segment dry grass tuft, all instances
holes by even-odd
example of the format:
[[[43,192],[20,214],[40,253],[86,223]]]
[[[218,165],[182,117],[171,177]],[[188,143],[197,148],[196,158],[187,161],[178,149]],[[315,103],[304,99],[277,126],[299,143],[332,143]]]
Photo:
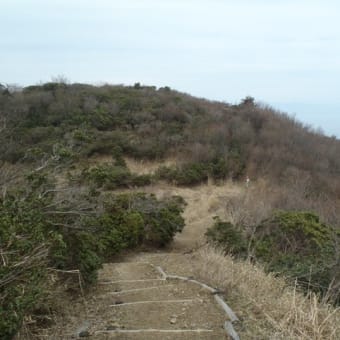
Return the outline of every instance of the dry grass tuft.
[[[226,256],[221,252],[210,247],[204,247],[195,254],[195,263],[199,264],[195,269],[195,275],[204,281],[225,291],[226,298],[242,321],[238,328],[242,339],[296,339],[309,340],[340,339],[340,310],[324,302],[320,302],[315,294],[304,295],[295,287],[290,286],[281,278],[277,278],[272,274],[266,274],[262,268],[245,261],[237,261],[230,256]]]
[[[165,166],[171,166],[176,165],[177,161],[174,159],[169,158],[161,162],[144,160],[136,160],[132,158],[127,158],[126,156],[125,161],[130,171],[139,175],[152,174],[162,165]]]

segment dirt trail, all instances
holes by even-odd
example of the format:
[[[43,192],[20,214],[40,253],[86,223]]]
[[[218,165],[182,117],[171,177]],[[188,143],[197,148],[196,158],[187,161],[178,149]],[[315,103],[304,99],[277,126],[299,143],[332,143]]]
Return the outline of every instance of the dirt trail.
[[[159,197],[170,195],[181,195],[185,200],[187,205],[183,215],[184,216],[186,225],[183,231],[175,237],[172,247],[174,251],[187,251],[200,246],[204,242],[204,235],[206,231],[213,223],[213,217],[217,215],[222,218],[226,215],[225,208],[227,199],[233,196],[239,195],[241,191],[239,187],[230,183],[221,186],[207,185],[203,185],[192,188],[180,188],[164,186],[159,186],[148,189]]]
[[[72,308],[64,318],[68,323],[48,337],[51,339],[70,339],[85,336],[90,339],[136,339],[140,340],[167,339],[172,340],[229,339],[223,327],[225,322],[228,318],[225,312],[216,302],[214,294],[198,285],[192,282],[173,279],[164,279],[156,266],[162,267],[167,274],[180,275],[188,277],[193,276],[192,256],[189,252],[204,243],[204,234],[206,230],[212,223],[213,216],[218,215],[223,216],[225,201],[228,197],[239,194],[239,188],[230,184],[222,186],[215,186],[205,185],[193,188],[178,188],[165,185],[152,186],[145,188],[146,192],[154,193],[158,197],[170,195],[181,195],[187,203],[184,215],[186,225],[182,233],[177,236],[170,248],[165,252],[140,253],[125,257],[124,262],[105,264],[103,268],[99,273],[99,280],[96,289],[87,297],[86,308],[83,301],[75,301]]]

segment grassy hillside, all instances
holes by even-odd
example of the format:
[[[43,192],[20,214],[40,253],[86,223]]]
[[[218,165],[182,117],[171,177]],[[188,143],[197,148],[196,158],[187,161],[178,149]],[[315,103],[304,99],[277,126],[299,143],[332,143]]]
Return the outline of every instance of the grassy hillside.
[[[260,249],[255,255],[266,262],[270,251],[283,251],[278,261],[286,260],[286,250],[299,248],[308,243],[308,261],[313,261],[313,245],[323,246],[315,237],[310,242],[307,236],[315,232],[314,228],[327,231],[327,253],[324,257],[328,271],[323,286],[333,282],[332,293],[337,299],[339,293],[338,272],[333,268],[339,268],[339,247],[340,213],[337,208],[340,202],[340,141],[320,134],[284,114],[258,103],[252,98],[246,98],[238,105],[206,101],[165,88],[143,87],[138,84],[132,87],[106,85],[97,87],[84,84],[47,83],[39,86],[31,86],[15,91],[0,85],[0,247],[2,258],[0,270],[0,331],[5,339],[9,339],[17,330],[27,314],[52,308],[41,303],[51,291],[49,278],[52,272],[67,273],[77,270],[83,284],[89,285],[96,281],[96,273],[101,264],[125,250],[140,247],[164,247],[184,227],[182,215],[185,203],[180,197],[165,197],[158,199],[152,195],[119,191],[137,187],[142,191],[145,186],[165,181],[175,186],[194,186],[208,181],[218,184],[229,180],[242,183],[247,175],[252,179],[245,196],[224,203],[230,219],[226,222],[218,220],[217,240],[222,229],[222,241],[240,240],[242,256],[249,256],[252,251]],[[277,210],[284,211],[288,227],[306,232],[306,236],[298,234],[294,240],[299,240],[293,248],[280,240],[275,232],[280,223],[275,216]],[[129,158],[158,165],[151,174],[135,173],[126,165]],[[303,252],[295,251],[294,256],[303,262],[303,269],[308,271]],[[268,239],[276,241],[268,246]]]

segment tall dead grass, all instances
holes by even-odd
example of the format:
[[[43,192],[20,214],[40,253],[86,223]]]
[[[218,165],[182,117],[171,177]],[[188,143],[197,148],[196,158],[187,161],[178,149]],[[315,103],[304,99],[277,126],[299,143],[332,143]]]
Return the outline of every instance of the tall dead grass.
[[[226,256],[221,252],[211,247],[204,247],[195,254],[195,275],[202,280],[223,290],[227,300],[241,320],[238,330],[242,339],[273,339],[332,340],[340,339],[340,310],[324,302],[320,302],[317,296],[312,293],[304,295],[295,287],[289,286],[284,279],[275,277],[271,274],[266,274],[261,267],[245,261],[237,261],[230,256]]]
[[[173,158],[168,158],[164,160],[161,162],[145,160],[136,160],[132,158],[125,157],[125,161],[130,171],[139,175],[152,174],[156,172],[156,171],[161,165],[166,166],[172,166],[177,164],[177,160]]]

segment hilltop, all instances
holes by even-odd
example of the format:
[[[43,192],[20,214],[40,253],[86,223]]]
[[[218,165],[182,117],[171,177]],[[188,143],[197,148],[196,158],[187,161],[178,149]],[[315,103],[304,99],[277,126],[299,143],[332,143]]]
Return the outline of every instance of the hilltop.
[[[51,328],[49,316],[61,309],[53,293],[64,287],[73,292],[79,292],[79,286],[88,291],[96,284],[98,271],[104,263],[114,262],[121,254],[160,249],[178,253],[191,251],[197,271],[192,274],[222,286],[217,277],[209,277],[209,268],[202,251],[196,252],[207,240],[235,258],[235,263],[210,249],[211,259],[249,270],[258,270],[254,263],[266,271],[284,274],[291,285],[294,280],[314,300],[313,291],[323,297],[325,305],[318,305],[321,323],[306,332],[306,338],[332,333],[329,322],[338,316],[327,303],[339,303],[340,277],[339,267],[340,213],[337,208],[340,202],[340,141],[323,135],[283,113],[247,97],[237,105],[210,101],[174,91],[167,87],[159,88],[137,84],[131,87],[108,85],[69,84],[58,82],[26,87],[15,91],[0,85],[0,162],[1,210],[0,227],[2,264],[0,271],[0,298],[2,303],[0,329],[6,339],[10,339],[23,323],[28,326],[27,316],[31,315],[35,329]],[[256,331],[262,336],[275,333],[280,328],[275,323],[259,317],[262,328]],[[302,328],[282,330],[282,334],[297,334]],[[222,277],[216,262],[209,265]],[[256,322],[249,321],[247,325],[255,330]],[[247,314],[248,318],[255,318],[253,310]],[[244,299],[237,302],[247,309]],[[245,183],[246,176],[251,179],[248,187]],[[229,291],[228,298],[236,297]]]
[[[167,88],[144,87],[137,84],[133,87],[114,86],[106,85],[98,87],[82,84],[48,83],[43,85],[25,87],[21,91],[11,92],[2,87],[0,99],[2,128],[0,157],[2,161],[13,163],[30,163],[54,156],[75,161],[97,154],[112,155],[113,147],[123,154],[137,159],[162,160],[175,157],[179,163],[194,164],[203,163],[211,168],[210,175],[216,178],[228,178],[239,179],[246,174],[254,178],[269,177],[281,184],[292,180],[305,183],[310,180],[310,190],[313,195],[320,190],[339,197],[339,184],[336,178],[340,170],[339,150],[340,141],[333,138],[326,137],[285,114],[264,105],[256,103],[253,98],[247,97],[238,105],[208,101],[177,92]],[[201,174],[202,179],[208,174]]]

